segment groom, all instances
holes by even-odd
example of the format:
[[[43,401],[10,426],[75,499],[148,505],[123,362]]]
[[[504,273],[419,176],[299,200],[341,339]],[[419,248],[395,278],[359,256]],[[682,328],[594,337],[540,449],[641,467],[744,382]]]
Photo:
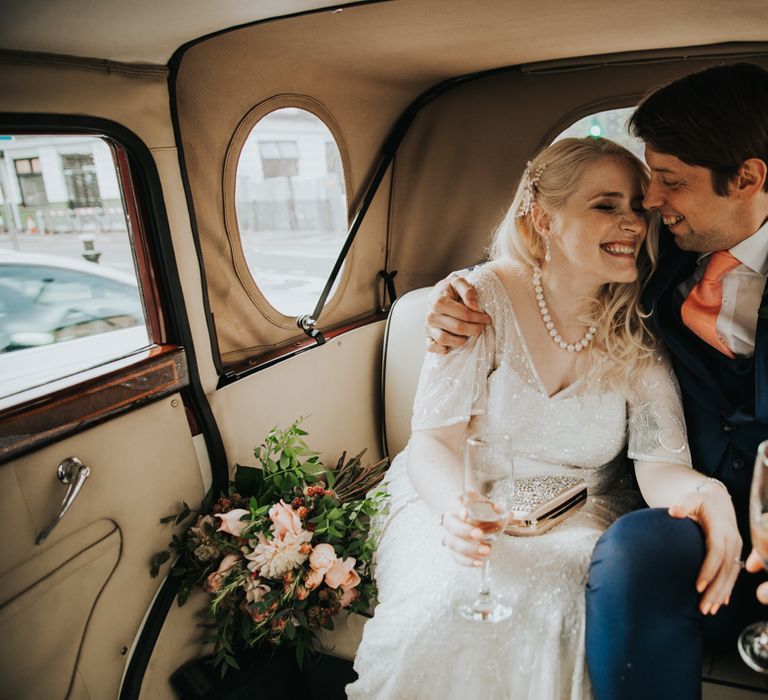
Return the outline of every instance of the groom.
[[[749,549],[748,492],[757,444],[768,437],[768,299],[765,294],[768,265],[768,72],[751,63],[717,66],[682,78],[647,95],[630,120],[630,130],[646,143],[646,159],[653,175],[643,205],[659,212],[668,231],[661,234],[659,265],[642,298],[654,330],[668,348],[681,389],[694,468],[724,483],[732,496],[746,553]],[[688,519],[672,519],[665,509],[643,509],[621,517],[606,532],[596,546],[587,587],[587,659],[597,699],[699,698],[702,644],[732,643],[740,626],[761,616],[754,590],[761,577],[740,576],[725,606],[711,608],[706,602],[714,587],[727,588],[733,563],[723,561],[719,543],[708,538],[706,505],[692,494]],[[481,331],[488,318],[478,310],[474,290],[460,277],[452,276],[437,285],[428,319],[429,350],[443,353]]]

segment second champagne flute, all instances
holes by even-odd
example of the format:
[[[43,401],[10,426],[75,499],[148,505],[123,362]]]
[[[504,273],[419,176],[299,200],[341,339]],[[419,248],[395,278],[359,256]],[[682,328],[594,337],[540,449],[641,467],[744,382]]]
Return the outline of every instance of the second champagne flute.
[[[484,542],[491,546],[505,526],[507,520],[509,499],[511,493],[514,461],[511,442],[508,436],[496,434],[479,434],[468,437],[465,446],[464,486],[462,500],[468,514],[468,521],[484,533]],[[495,598],[490,591],[490,554],[483,562],[479,591],[474,602],[460,605],[459,614],[466,619],[485,622],[498,622],[511,616],[511,608]]]
[[[764,565],[768,565],[768,441],[764,441],[758,447],[751,487],[749,509],[751,539],[753,547],[759,555]],[[742,658],[749,667],[758,672],[768,673],[768,622],[755,622],[744,629],[738,639],[738,648]]]

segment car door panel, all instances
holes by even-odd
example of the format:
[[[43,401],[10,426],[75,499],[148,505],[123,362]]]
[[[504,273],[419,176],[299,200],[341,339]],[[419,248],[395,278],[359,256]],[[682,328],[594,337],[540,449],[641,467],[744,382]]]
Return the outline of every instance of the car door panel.
[[[110,533],[93,543],[87,543],[87,538],[74,534],[41,556],[26,563],[11,581],[19,585],[17,579],[39,576],[26,590],[0,603],[0,634],[8,648],[24,650],[24,664],[15,663],[12,655],[4,655],[0,664],[0,674],[4,679],[4,695],[8,697],[66,697],[74,679],[78,653],[88,624],[88,619],[97,599],[118,563],[122,541],[117,527],[108,521],[100,521],[111,525]],[[66,550],[74,548],[78,549],[76,554],[62,563],[59,549]],[[88,697],[87,693],[75,692],[69,697]],[[41,633],[45,635],[46,644],[37,643]]]
[[[0,572],[0,630],[3,640],[0,698],[116,697],[130,648],[161,580],[149,577],[150,555],[166,546],[172,532],[158,520],[178,508],[180,501],[199,502],[204,487],[180,394],[173,394],[0,466],[1,507],[0,522],[9,535],[4,544]],[[35,545],[36,537],[54,515],[66,491],[55,475],[59,462],[75,455],[92,471],[71,508],[43,544]]]
[[[330,340],[324,344],[257,372],[217,391],[209,399],[231,462],[253,463],[253,448],[260,443],[272,427],[286,427],[299,418],[304,418],[303,428],[309,432],[307,443],[327,460],[337,459],[343,449],[354,454],[367,447],[367,461],[376,461],[380,456],[380,433],[378,411],[381,350],[384,322],[377,322],[356,329]]]

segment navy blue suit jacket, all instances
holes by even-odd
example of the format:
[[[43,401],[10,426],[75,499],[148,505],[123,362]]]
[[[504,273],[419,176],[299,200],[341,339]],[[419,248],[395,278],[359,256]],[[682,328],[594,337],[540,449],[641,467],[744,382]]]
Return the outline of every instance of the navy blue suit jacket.
[[[680,251],[669,232],[662,231],[659,264],[643,295],[643,304],[651,313],[651,326],[667,347],[680,385],[694,467],[705,474],[723,480],[733,496],[743,536],[747,531],[747,504],[753,464],[758,443],[768,438],[768,319],[758,319],[754,357],[729,359],[700,339],[682,324],[680,313],[681,301],[675,291],[678,285],[694,272],[697,254]]]

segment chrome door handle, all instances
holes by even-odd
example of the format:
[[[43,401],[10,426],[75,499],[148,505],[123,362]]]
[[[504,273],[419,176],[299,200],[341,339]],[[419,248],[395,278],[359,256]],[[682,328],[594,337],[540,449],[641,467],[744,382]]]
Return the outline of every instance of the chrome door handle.
[[[86,466],[77,457],[71,457],[62,461],[57,468],[57,477],[63,483],[69,485],[59,509],[49,524],[39,535],[36,540],[37,545],[42,544],[66,514],[74,501],[91,472],[90,468]]]

